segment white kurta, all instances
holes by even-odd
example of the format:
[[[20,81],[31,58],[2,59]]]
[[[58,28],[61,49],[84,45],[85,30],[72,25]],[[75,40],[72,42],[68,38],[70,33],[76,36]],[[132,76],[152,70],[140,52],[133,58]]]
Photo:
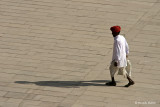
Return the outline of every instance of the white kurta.
[[[128,44],[126,40],[122,35],[119,35],[115,37],[114,38],[113,52],[112,61],[114,61],[118,62],[118,67],[126,67],[127,65],[126,55],[129,54],[129,49]]]

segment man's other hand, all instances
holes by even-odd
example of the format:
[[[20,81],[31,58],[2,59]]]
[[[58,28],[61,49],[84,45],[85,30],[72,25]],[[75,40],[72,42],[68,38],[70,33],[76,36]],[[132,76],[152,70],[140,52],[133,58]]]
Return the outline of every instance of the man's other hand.
[[[116,62],[114,62],[114,66],[116,66],[117,68],[118,64],[117,62]]]
[[[130,56],[126,55],[126,59],[127,58]]]

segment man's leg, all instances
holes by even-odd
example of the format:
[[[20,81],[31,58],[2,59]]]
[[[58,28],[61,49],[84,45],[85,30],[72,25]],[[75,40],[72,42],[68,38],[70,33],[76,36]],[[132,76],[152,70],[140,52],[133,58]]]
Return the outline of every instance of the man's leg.
[[[118,68],[114,66],[114,63],[111,63],[110,68],[109,66],[111,78],[112,81],[105,84],[107,85],[110,86],[116,86],[116,83],[114,77],[115,74],[118,69]]]
[[[130,77],[128,74],[126,75],[129,82],[126,86],[125,84],[125,87],[129,87],[130,85],[134,85],[135,83]]]
[[[107,82],[106,85],[109,86],[116,86],[116,81],[115,83],[114,77],[112,77],[112,81],[111,82]]]
[[[127,60],[127,65],[126,69],[127,73],[126,76],[129,82],[126,86],[125,84],[125,87],[130,87],[128,86],[132,85],[136,83],[131,79],[131,70],[132,68],[130,60]]]

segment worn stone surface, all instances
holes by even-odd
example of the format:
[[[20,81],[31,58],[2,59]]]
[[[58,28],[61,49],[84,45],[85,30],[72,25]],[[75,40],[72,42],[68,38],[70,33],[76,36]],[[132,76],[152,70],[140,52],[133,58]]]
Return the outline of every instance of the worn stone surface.
[[[160,41],[160,0],[79,0],[1,0],[0,3],[0,107],[151,107],[159,107],[160,105],[160,55]],[[127,84],[127,80],[120,76],[115,76],[117,83],[117,87],[109,87],[105,86],[105,82],[110,81],[109,65],[111,60],[113,39],[110,31],[110,27],[116,25],[120,25],[122,28],[121,34],[125,36],[128,42],[130,49],[130,58],[133,67],[132,76],[136,83],[135,85],[125,89],[124,85]]]

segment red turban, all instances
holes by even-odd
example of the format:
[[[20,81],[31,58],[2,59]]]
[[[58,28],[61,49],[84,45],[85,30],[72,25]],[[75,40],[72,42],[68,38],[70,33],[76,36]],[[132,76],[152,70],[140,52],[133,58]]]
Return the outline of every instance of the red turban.
[[[116,33],[120,32],[121,28],[120,26],[114,26],[109,29],[114,33]]]

